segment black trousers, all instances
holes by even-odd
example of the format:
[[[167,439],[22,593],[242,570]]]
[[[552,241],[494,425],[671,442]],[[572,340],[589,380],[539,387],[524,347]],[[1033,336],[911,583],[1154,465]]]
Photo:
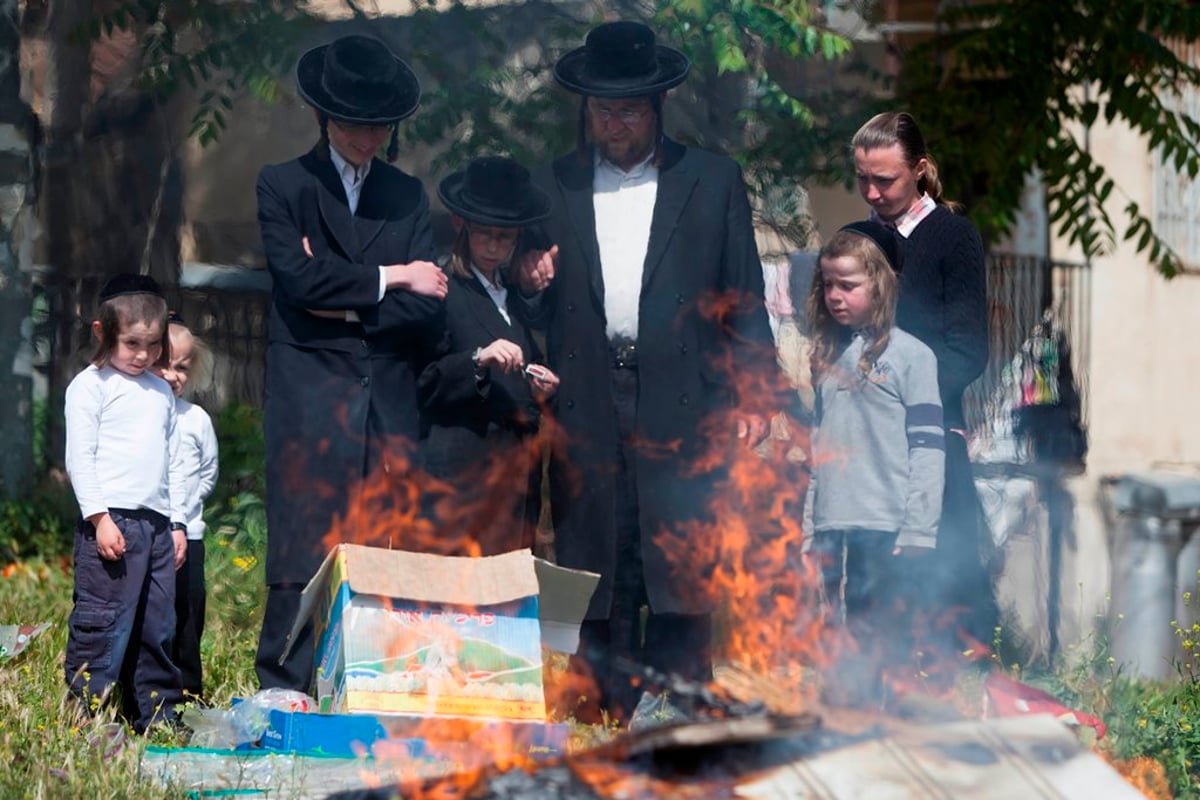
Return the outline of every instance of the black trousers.
[[[255,665],[255,669],[261,689],[278,688],[309,692],[312,683],[315,652],[312,620],[301,629],[295,642],[281,664],[280,657],[286,647],[290,631],[299,606],[303,586],[299,584],[269,584]]]
[[[301,629],[285,657],[284,650],[288,645],[288,638],[299,607],[304,584],[296,583],[268,584],[264,614],[255,661],[255,670],[261,689],[278,688],[289,689],[308,693],[312,687],[315,658],[314,626],[310,619]],[[368,413],[367,445],[362,468],[365,479],[380,470],[388,471],[394,468],[388,457],[388,438],[379,432],[384,429],[374,404]],[[268,535],[287,535],[286,531],[273,533],[269,531]],[[348,505],[358,501],[354,498],[347,498]],[[352,493],[357,495],[359,488],[354,486]]]
[[[199,699],[203,698],[203,677],[201,647],[206,610],[205,549],[203,540],[189,539],[187,543],[187,560],[184,566],[176,571],[176,592],[175,601],[176,623],[173,656],[182,676],[182,687],[185,693]]]
[[[696,681],[712,680],[711,615],[658,614],[648,604],[643,565],[636,468],[636,413],[638,385],[637,369],[615,368],[611,370],[613,399],[616,407],[620,437],[616,457],[618,484],[615,510],[618,548],[611,609],[608,620],[586,620],[582,627],[580,652],[587,660],[600,693],[600,703],[615,719],[628,720],[643,689],[655,690],[630,674],[626,666],[650,666],[656,671]]]

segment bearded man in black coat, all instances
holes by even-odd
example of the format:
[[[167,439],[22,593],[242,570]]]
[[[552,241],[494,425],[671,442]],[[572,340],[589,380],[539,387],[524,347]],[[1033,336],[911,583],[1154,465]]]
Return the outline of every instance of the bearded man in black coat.
[[[670,558],[661,536],[695,536],[696,522],[707,518],[718,470],[697,469],[723,448],[755,444],[764,437],[772,398],[743,390],[759,382],[737,377],[765,377],[777,370],[750,210],[739,166],[729,158],[683,146],[662,135],[664,93],[685,80],[690,63],[679,51],[657,44],[652,30],[639,23],[614,21],[591,30],[584,46],[565,54],[554,67],[558,83],[581,97],[578,148],[535,174],[535,181],[552,197],[554,212],[540,230],[541,247],[526,254],[518,270],[522,287],[547,327],[548,364],[561,378],[554,409],[564,440],[553,454],[550,475],[557,562],[602,574],[582,630],[581,652],[597,679],[607,710],[621,717],[633,710],[629,678],[613,662],[622,657],[691,679],[711,679],[711,595],[702,589],[704,567]],[[727,430],[708,427],[713,418],[724,420]]]
[[[288,646],[288,635],[299,605],[300,594],[333,542],[332,521],[353,509],[368,475],[403,471],[420,428],[415,388],[417,368],[441,337],[447,281],[434,262],[428,198],[420,182],[374,156],[389,138],[388,161],[397,157],[396,124],[416,111],[421,91],[413,71],[378,39],[349,35],[304,53],[297,66],[298,93],[314,108],[321,139],[310,152],[289,162],[264,167],[257,180],[258,216],[273,289],[269,323],[265,401],[268,537],[266,568],[268,594],[255,668],[262,688],[308,689],[312,676],[314,649],[311,623]],[[342,525],[340,538],[359,538],[367,534]]]

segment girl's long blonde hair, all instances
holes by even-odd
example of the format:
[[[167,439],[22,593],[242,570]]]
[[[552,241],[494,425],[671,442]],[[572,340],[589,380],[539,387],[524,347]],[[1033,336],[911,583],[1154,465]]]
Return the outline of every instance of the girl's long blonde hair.
[[[814,386],[829,368],[849,341],[851,330],[835,320],[825,304],[821,264],[824,260],[845,257],[853,258],[863,264],[871,287],[871,314],[867,324],[860,329],[865,341],[857,366],[864,376],[869,375],[875,363],[887,347],[895,318],[898,281],[890,263],[881,248],[867,236],[848,230],[840,230],[820,250],[810,291],[806,303],[807,333],[811,341],[810,361]]]

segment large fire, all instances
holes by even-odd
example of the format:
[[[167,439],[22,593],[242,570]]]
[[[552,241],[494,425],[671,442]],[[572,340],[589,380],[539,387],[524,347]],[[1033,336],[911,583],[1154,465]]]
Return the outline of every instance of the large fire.
[[[840,713],[829,707],[828,675],[848,676],[861,666],[866,680],[881,680],[885,699],[920,694],[964,705],[954,693],[963,666],[990,656],[987,645],[959,635],[954,608],[933,620],[907,610],[911,630],[900,632],[899,644],[857,639],[844,627],[829,625],[823,616],[821,570],[805,553],[801,519],[808,478],[804,465],[808,431],[787,413],[773,413],[769,438],[753,450],[737,434],[745,415],[780,411],[779,399],[795,395],[776,372],[747,370],[731,362],[719,366],[742,405],[709,418],[695,435],[708,445],[689,467],[693,475],[706,477],[711,494],[697,500],[695,519],[681,527],[650,532],[676,571],[701,578],[690,582],[696,604],[715,609],[714,682],[707,692],[709,715],[753,703],[771,713],[792,715],[819,708],[825,715]],[[563,436],[547,412],[540,432],[468,470],[469,496],[421,472],[408,442],[393,442],[387,464],[363,484],[325,537],[328,548],[343,542],[416,552],[475,557],[533,543],[496,540],[497,521],[512,517],[514,497],[525,492],[530,471]],[[498,771],[535,770],[545,766],[516,735],[516,727],[463,719],[415,717],[403,726],[403,736],[426,740],[428,757],[457,765],[453,775],[432,780],[416,770],[404,796],[440,800],[467,797]],[[655,777],[621,768],[613,759],[579,757],[581,746],[610,739],[616,728],[580,736],[578,724],[572,737],[576,753],[564,762],[575,777],[599,797],[679,796],[680,786],[659,785]],[[550,720],[571,720],[577,702],[597,692],[588,677],[565,667],[565,657],[543,652],[545,701]],[[674,457],[686,450],[679,442],[646,442],[650,457]],[[651,679],[645,688],[656,692],[671,684]],[[716,300],[709,310],[722,314],[730,305]],[[387,742],[377,744],[375,757],[388,757]],[[647,673],[634,670],[629,680],[643,681]],[[959,707],[977,717],[978,708]]]

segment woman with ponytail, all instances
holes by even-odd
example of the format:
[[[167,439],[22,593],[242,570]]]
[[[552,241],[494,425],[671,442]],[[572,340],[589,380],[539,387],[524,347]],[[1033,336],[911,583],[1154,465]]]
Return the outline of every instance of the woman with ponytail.
[[[905,112],[888,112],[874,116],[854,134],[852,146],[859,191],[872,210],[870,217],[895,229],[903,243],[905,269],[900,276],[896,324],[932,349],[938,361],[938,380],[946,431],[945,489],[934,573],[927,582],[937,596],[928,598],[940,607],[952,606],[965,608],[959,621],[975,636],[988,643],[998,616],[993,593],[983,559],[990,545],[967,453],[963,395],[967,387],[984,372],[988,357],[987,302],[983,244],[979,232],[944,195],[936,164],[913,117]]]

